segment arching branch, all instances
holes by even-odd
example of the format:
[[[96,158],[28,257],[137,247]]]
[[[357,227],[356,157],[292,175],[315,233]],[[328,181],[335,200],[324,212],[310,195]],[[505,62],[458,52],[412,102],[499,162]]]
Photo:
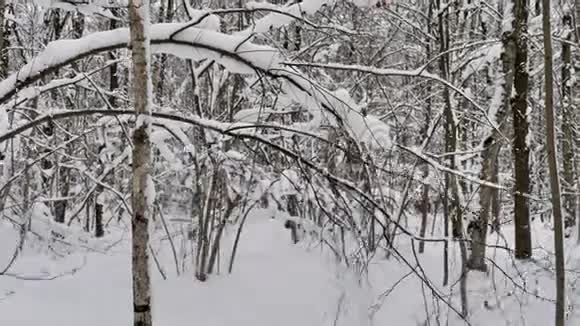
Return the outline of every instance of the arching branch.
[[[300,102],[304,103],[308,107],[319,107],[333,115],[339,125],[343,125],[343,116],[337,112],[331,96],[319,87],[315,86],[298,72],[288,70],[282,67],[280,58],[277,50],[267,46],[258,45],[247,42],[242,38],[217,32],[190,27],[183,29],[187,24],[156,24],[151,26],[151,44],[153,52],[169,54],[184,58],[196,60],[209,59],[215,60],[234,73],[254,74],[258,73],[272,78],[281,80],[289,86],[287,90]],[[123,28],[109,31],[94,33],[82,38],[74,40],[61,40],[50,43],[42,53],[29,63],[0,83],[0,104],[6,103],[21,90],[30,86],[45,76],[78,60],[100,53],[128,47],[129,35],[128,29]],[[176,31],[180,31],[178,35],[174,35]]]

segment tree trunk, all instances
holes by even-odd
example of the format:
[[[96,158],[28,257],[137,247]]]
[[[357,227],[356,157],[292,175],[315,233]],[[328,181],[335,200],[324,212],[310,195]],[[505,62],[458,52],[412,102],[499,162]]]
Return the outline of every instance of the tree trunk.
[[[99,186],[95,194],[95,237],[100,237],[104,236],[103,214],[104,208],[103,187]],[[119,90],[118,65],[119,64],[115,63],[111,65],[109,72],[109,91],[112,93]],[[106,130],[103,130],[103,136],[98,148],[99,164],[104,172],[106,162],[101,159],[102,152],[106,147]],[[108,96],[108,101],[112,108],[117,108],[119,104],[116,97],[115,94]],[[118,26],[118,21],[115,19],[109,19],[109,29],[114,31]],[[115,51],[110,51],[107,56],[109,60],[115,60],[116,56]],[[112,179],[114,180],[114,171],[104,178],[105,181]],[[118,9],[112,7],[111,13],[116,16],[118,15]],[[122,138],[124,144],[127,140],[126,138]],[[123,214],[119,213],[119,218]]]
[[[197,279],[203,282],[207,280],[207,260],[209,256],[211,237],[211,233],[210,222],[212,222],[215,216],[212,214],[216,194],[215,190],[218,176],[218,169],[214,166],[213,170],[210,174],[207,184],[204,188],[206,192],[204,200],[201,206],[203,209],[199,217],[198,237],[197,260],[196,272],[195,275]]]
[[[574,4],[575,14],[575,25],[576,42],[580,45],[580,0],[575,0]],[[575,91],[573,97],[573,106],[577,111],[580,106],[580,82],[578,78],[580,75],[580,69],[576,68],[575,67],[576,75]],[[573,166],[578,178],[580,178],[580,155],[576,154],[573,160]],[[580,136],[577,128],[574,135],[575,140],[574,144],[576,148],[580,148]],[[580,64],[580,50],[576,46],[575,65]],[[580,217],[580,200],[576,199],[576,203],[575,212],[576,216]],[[575,180],[576,184],[574,188],[575,192],[580,192],[580,181]],[[580,243],[580,220],[577,221],[578,235],[577,243]],[[580,125],[580,115],[575,117],[574,122],[576,126]]]
[[[556,148],[555,122],[553,102],[554,91],[553,88],[553,65],[552,42],[550,18],[551,18],[550,0],[542,0],[543,14],[544,54],[544,69],[545,91],[544,103],[545,105],[545,116],[547,139],[547,149],[549,168],[554,227],[554,241],[556,272],[556,288],[557,292],[556,297],[555,326],[565,326],[565,281],[564,258],[563,229],[563,220],[560,193],[560,189]]]
[[[136,113],[135,129],[133,135],[132,171],[133,175],[132,186],[132,204],[133,208],[132,225],[132,261],[134,326],[152,326],[151,305],[151,293],[148,244],[149,240],[148,226],[152,210],[150,206],[155,198],[148,198],[152,195],[149,187],[153,186],[150,179],[151,159],[151,148],[150,139],[151,117],[150,99],[152,87],[150,75],[150,38],[148,34],[149,26],[149,0],[130,0],[129,9],[132,59],[134,105]]]
[[[500,191],[497,189],[492,189],[491,208],[492,217],[491,224],[491,232],[500,232],[501,224],[501,206]],[[492,175],[491,182],[498,185],[499,179],[499,159],[500,158],[496,157],[495,168]]]
[[[453,239],[459,240],[458,245],[460,246],[461,256],[462,272],[460,286],[460,291],[462,311],[461,312],[463,318],[467,317],[468,309],[466,283],[467,272],[466,263],[467,258],[466,251],[466,245],[464,241],[462,214],[460,208],[460,190],[459,183],[455,175],[446,172],[445,177],[445,186],[446,198],[447,214],[448,218],[445,227],[448,228],[448,222],[451,222]],[[455,155],[451,154],[456,152],[458,135],[456,119],[453,110],[449,88],[445,86],[443,89],[445,125],[445,152],[448,154],[447,165],[452,170],[457,167]],[[441,45],[440,49],[441,57],[439,61],[441,74],[445,80],[449,80],[450,76],[450,62],[451,58],[449,53],[450,31],[450,26],[449,7],[446,5],[442,5],[440,0],[438,0],[438,9],[446,8],[444,13],[439,14],[439,34]],[[448,266],[448,246],[446,241],[444,251],[445,258],[444,285],[448,282],[449,275]]]
[[[167,54],[161,54],[159,61],[157,63],[158,73],[158,77],[156,85],[156,96],[157,104],[161,106],[165,105],[165,94],[167,90],[165,86],[166,79],[166,68],[168,56]],[[173,19],[174,13],[174,5],[172,0],[167,0],[167,7],[164,7],[164,3],[161,1],[160,22],[171,23]]]
[[[119,86],[119,82],[117,74],[118,72],[118,65],[119,64],[115,63],[111,65],[109,72],[109,91],[113,92],[118,90]],[[113,108],[117,108],[117,98],[112,95],[107,99]],[[118,23],[116,19],[110,19],[109,24],[109,29],[112,30],[116,29],[118,27]],[[112,60],[116,59],[116,55],[114,51],[108,52],[108,60]],[[111,9],[112,14],[116,16],[117,14],[117,9]]]
[[[497,230],[499,223],[498,219],[499,211],[499,201],[497,189],[482,185],[480,189],[479,199],[480,209],[479,216],[472,223],[468,229],[471,236],[471,252],[468,264],[468,268],[481,271],[486,271],[485,254],[488,227],[490,216],[494,215],[493,228]],[[501,56],[503,76],[503,83],[497,91],[501,91],[503,95],[503,99],[498,103],[499,107],[494,119],[499,122],[499,127],[502,133],[506,134],[506,121],[509,103],[508,99],[513,86],[514,58],[514,50],[513,33],[507,32],[502,36],[503,52]],[[483,143],[481,179],[493,183],[497,183],[498,168],[498,158],[501,147],[501,135],[495,130],[491,130],[489,136]]]
[[[469,269],[486,272],[487,268],[485,260],[485,253],[489,218],[491,211],[491,203],[493,195],[493,188],[481,185],[479,197],[480,207],[479,215],[476,220],[472,221],[468,230],[471,240],[471,252],[467,265]],[[482,163],[481,180],[489,180],[492,178],[496,160],[492,158],[497,155],[499,151],[499,144],[485,142],[482,157]]]
[[[571,102],[571,88],[572,56],[570,43],[562,42],[562,60],[563,64],[562,71],[562,109],[563,113],[562,118],[562,130],[563,136],[561,139],[561,146],[563,153],[563,178],[564,182],[563,189],[565,193],[562,198],[562,202],[564,211],[564,224],[566,229],[570,229],[576,222],[576,200],[575,191],[576,175],[574,165],[575,119],[576,121],[575,108]],[[572,41],[572,20],[571,13],[567,12],[563,19],[563,25],[567,34],[564,38],[568,41]]]
[[[8,51],[5,50],[5,41],[4,43],[6,33],[5,28],[5,20],[6,0],[0,0],[0,79],[4,79],[7,75],[7,71],[6,71],[8,67],[7,63],[8,59]]]
[[[528,102],[528,52],[527,48],[528,38],[528,15],[527,0],[514,0],[514,29],[515,52],[514,83],[515,92],[511,100],[513,120],[513,147],[515,183],[514,195],[515,203],[514,212],[515,234],[515,258],[520,259],[526,259],[532,256],[530,221],[527,195],[529,194],[530,184],[529,161],[529,149],[527,144],[528,126],[527,114]]]
[[[576,0],[574,1],[575,17],[575,24],[576,24],[575,28],[576,38],[577,42],[580,42],[580,0]]]
[[[451,221],[452,229],[452,235],[455,240],[461,238],[461,220],[459,216],[458,201],[458,196],[455,177],[447,172],[445,175],[445,217],[444,221],[445,235],[447,239],[449,224]],[[456,151],[457,139],[457,131],[454,114],[451,105],[451,97],[448,87],[443,88],[445,126],[445,153],[453,153]],[[449,44],[449,16],[447,8],[445,12],[439,15],[439,29],[440,49],[441,57],[440,55],[439,66],[442,77],[447,81],[449,77],[449,64],[450,57],[448,52]],[[449,275],[448,266],[448,243],[446,242],[444,246],[444,276],[443,285],[447,284]],[[454,155],[448,155],[447,166],[451,169],[455,169],[455,159]],[[440,0],[437,3],[439,9],[443,8]]]
[[[102,196],[95,196],[95,238],[99,238],[104,236],[103,213],[103,209]],[[102,189],[100,192],[102,193]]]
[[[420,207],[421,214],[420,237],[423,238],[425,237],[426,233],[428,218],[430,204],[429,201],[429,185],[424,184],[422,187],[422,197]],[[426,164],[423,168],[422,175],[423,179],[426,180],[429,174],[429,169]],[[423,253],[425,248],[425,242],[420,240],[418,251],[419,253]]]
[[[217,233],[214,239],[212,247],[208,264],[208,274],[212,274],[220,251],[221,245],[221,241],[223,234],[225,228],[228,220],[235,207],[235,203],[228,198],[222,194],[222,196],[226,198],[225,200],[226,202],[225,212],[224,212],[220,222],[217,227]],[[219,271],[219,265],[218,268]]]
[[[57,187],[57,192],[60,196],[64,198],[69,195],[70,185],[69,170],[63,167],[57,166],[58,175],[57,180],[58,182]],[[66,214],[67,204],[67,199],[57,200],[54,204],[55,220],[58,223],[64,223]]]
[[[428,215],[430,211],[430,203],[429,194],[430,186],[426,184],[423,184],[422,189],[422,195],[420,208],[421,212],[421,216],[420,236],[423,238],[426,234],[428,219]],[[421,135],[424,140],[428,137],[430,121],[431,121],[432,102],[432,98],[429,96],[427,100],[426,118],[425,123],[421,131]],[[433,14],[433,7],[431,2],[428,7],[428,19],[429,23],[427,28],[430,36],[432,32],[431,22]],[[429,177],[429,166],[426,163],[422,168],[422,174],[423,180],[427,180]],[[431,40],[427,39],[426,53],[426,57],[430,58],[432,54]],[[425,242],[420,240],[418,251],[419,253],[423,253],[425,249]],[[431,94],[432,90],[431,85],[426,85],[428,94]]]

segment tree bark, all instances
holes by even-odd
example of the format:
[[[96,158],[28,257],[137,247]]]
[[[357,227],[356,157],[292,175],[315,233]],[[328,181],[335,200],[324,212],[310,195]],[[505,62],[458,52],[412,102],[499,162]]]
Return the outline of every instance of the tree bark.
[[[109,91],[113,92],[118,90],[119,86],[119,80],[117,75],[118,71],[118,65],[119,64],[115,63],[111,65],[109,73]],[[107,98],[112,107],[115,108],[118,106],[117,99],[115,96],[112,95]],[[113,30],[118,28],[118,23],[116,19],[110,19],[109,24],[109,30]],[[115,51],[110,51],[108,54],[108,60],[112,60],[116,59]],[[118,11],[117,9],[111,9],[112,14],[116,16]]]
[[[0,0],[0,79],[4,79],[7,75],[7,71],[6,71],[8,67],[7,63],[8,59],[8,51],[5,50],[5,41],[4,43],[6,33],[5,28],[5,20],[6,0]]]
[[[426,184],[423,184],[422,189],[422,195],[420,207],[421,217],[420,236],[425,238],[428,220],[428,216],[430,209],[430,203],[429,194],[430,186]],[[428,137],[429,127],[431,119],[432,103],[431,97],[428,97],[427,102],[426,116],[425,123],[421,131],[421,135],[424,140]],[[431,22],[433,14],[432,1],[428,6],[428,18],[429,24],[426,25],[430,36],[432,32]],[[426,163],[422,168],[422,176],[423,180],[427,180],[429,177],[429,166]],[[431,57],[431,41],[427,38],[426,55],[427,59]],[[423,253],[425,249],[425,241],[420,241],[418,251],[419,253]],[[431,94],[432,90],[431,86],[427,84],[427,93]]]
[[[563,136],[561,139],[561,146],[563,153],[563,178],[564,182],[563,189],[565,193],[562,198],[565,228],[569,229],[577,222],[576,201],[576,197],[573,193],[575,192],[576,176],[574,165],[574,160],[575,124],[576,116],[574,111],[575,109],[571,102],[571,91],[572,53],[570,43],[562,42],[562,94],[563,98],[562,103],[562,130]],[[565,39],[572,42],[572,17],[570,11],[563,16],[563,24],[566,32]]]
[[[161,54],[159,61],[157,62],[158,66],[158,75],[156,95],[158,105],[164,105],[165,99],[165,94],[167,90],[165,86],[166,79],[166,68],[168,56],[167,54]],[[173,19],[174,13],[174,7],[173,0],[168,0],[165,8],[163,2],[161,2],[161,8],[163,11],[160,15],[161,22],[171,23]]]
[[[447,219],[445,227],[448,228],[448,222],[451,222],[453,239],[458,240],[461,254],[461,268],[462,272],[460,284],[461,308],[462,317],[467,317],[468,311],[466,280],[468,270],[466,265],[467,261],[466,244],[464,240],[463,224],[461,208],[460,188],[459,183],[455,175],[446,172],[445,177],[445,185],[447,213]],[[448,154],[447,165],[451,170],[457,168],[455,153],[457,149],[458,130],[455,116],[452,105],[450,92],[448,87],[443,88],[445,127],[445,152]],[[445,7],[445,12],[439,15],[439,34],[441,45],[440,49],[441,57],[439,61],[441,74],[445,80],[449,80],[450,76],[450,62],[451,58],[449,53],[450,31],[450,26],[449,7],[438,0],[438,6],[439,10]],[[446,241],[444,251],[445,260],[444,281],[444,286],[448,281],[449,276],[448,263],[448,245]]]
[[[70,184],[69,170],[58,166],[56,168],[58,172],[57,180],[57,192],[63,198],[69,196]],[[67,199],[59,200],[54,203],[55,222],[59,223],[64,223],[65,221],[67,206]]]
[[[527,144],[528,126],[527,113],[528,105],[527,101],[528,97],[528,52],[527,48],[528,38],[528,15],[527,0],[514,0],[514,20],[513,24],[515,47],[514,85],[515,91],[511,101],[513,120],[513,147],[515,183],[514,196],[515,203],[514,212],[515,234],[515,258],[520,259],[530,258],[532,254],[529,210],[527,197],[530,187],[529,158],[529,149]]]
[[[493,195],[493,188],[485,186],[481,186],[479,195],[480,209],[479,216],[472,223],[468,229],[471,236],[471,253],[467,265],[469,269],[486,272],[487,268],[485,260],[485,255],[489,217],[491,214],[491,203]],[[497,167],[495,166],[496,160],[492,158],[498,155],[499,151],[499,145],[495,143],[491,140],[489,144],[486,140],[482,155],[482,161],[481,178],[484,180],[490,180],[493,176],[493,172]]]
[[[574,4],[575,14],[575,31],[577,44],[580,44],[580,0],[575,0]],[[573,97],[573,106],[577,111],[580,106],[580,83],[578,78],[580,75],[580,69],[576,68],[576,76],[575,91]],[[577,177],[580,177],[580,155],[576,154],[573,160],[573,164]],[[576,127],[574,136],[575,140],[574,144],[576,148],[580,148],[580,139],[578,127]],[[580,218],[580,200],[576,199],[575,215]],[[580,64],[580,50],[576,46],[575,65]],[[575,180],[575,186],[574,188],[575,192],[580,192],[580,181]],[[577,223],[578,238],[576,242],[580,243],[580,219]],[[580,125],[580,115],[576,116],[574,121],[576,126]]]
[[[148,188],[152,186],[150,181],[151,159],[151,148],[150,139],[151,117],[150,99],[152,87],[150,72],[150,38],[148,33],[149,27],[149,0],[131,0],[129,4],[130,30],[131,38],[134,104],[137,117],[133,136],[132,171],[133,175],[132,186],[132,204],[133,208],[132,225],[132,265],[133,287],[133,304],[134,326],[152,326],[151,305],[151,296],[148,243],[149,239],[148,226],[152,211],[150,205],[154,198],[148,198],[151,194]]]
[[[552,197],[552,204],[554,227],[554,240],[556,275],[556,299],[555,326],[565,326],[565,281],[564,258],[563,231],[563,220],[560,193],[560,189],[556,148],[555,122],[553,102],[554,91],[553,88],[553,61],[552,46],[551,25],[550,21],[551,15],[550,0],[542,0],[543,14],[544,54],[544,69],[545,91],[544,103],[545,105],[545,116],[547,139],[547,149],[550,179],[550,185]]]
[[[448,236],[449,223],[451,223],[453,239],[457,239],[461,240],[463,231],[461,215],[459,208],[459,190],[457,181],[454,175],[447,173],[445,175],[445,220],[444,218],[445,237]],[[455,153],[457,146],[457,127],[453,111],[450,92],[448,88],[444,87],[443,89],[445,125],[445,153]],[[439,36],[441,44],[440,49],[441,56],[439,62],[442,77],[448,81],[450,74],[450,56],[448,52],[450,35],[449,30],[449,13],[446,8],[445,13],[439,14]],[[444,278],[443,285],[447,284],[449,275],[448,266],[448,259],[449,257],[447,241],[444,246]],[[455,169],[455,155],[448,155],[447,166],[451,169]],[[438,0],[437,3],[439,9],[446,7]]]
[[[100,194],[95,196],[95,237],[98,238],[103,237],[104,235],[103,214],[104,206],[102,202],[102,196],[98,196],[102,193],[102,189],[98,192]],[[99,187],[103,188],[100,185]]]
[[[497,189],[482,185],[480,189],[479,198],[480,209],[479,216],[474,220],[471,228],[469,228],[471,237],[471,251],[468,263],[468,267],[473,270],[486,271],[485,255],[488,227],[490,216],[494,215],[493,228],[498,228],[499,202]],[[498,111],[494,119],[499,122],[500,131],[506,135],[506,121],[509,104],[508,98],[513,86],[514,56],[514,46],[513,33],[507,32],[502,36],[503,50],[501,57],[503,77],[503,83],[502,88],[503,98],[499,105]],[[495,130],[491,130],[489,136],[484,142],[483,147],[482,158],[481,179],[497,184],[498,165],[498,157],[502,146],[500,133]]]

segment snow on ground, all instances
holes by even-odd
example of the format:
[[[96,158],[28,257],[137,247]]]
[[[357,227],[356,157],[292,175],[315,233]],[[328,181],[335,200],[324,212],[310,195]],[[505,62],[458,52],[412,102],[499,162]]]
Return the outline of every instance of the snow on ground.
[[[497,247],[487,249],[488,271],[484,273],[473,271],[468,272],[468,289],[469,323],[473,326],[545,326],[554,324],[555,275],[552,249],[553,245],[552,230],[537,220],[533,225],[533,237],[534,257],[529,261],[517,261],[501,247],[513,248],[513,227],[509,225],[503,227],[501,235],[493,234],[488,237],[488,245]],[[394,321],[396,325],[438,325],[433,318],[430,324],[425,323],[425,316],[444,315],[450,319],[449,325],[468,325],[449,309],[445,302],[435,301],[431,289],[412,275],[400,281],[411,270],[402,264],[382,261],[370,269],[372,286],[375,298],[380,298],[381,293],[391,289],[394,284],[398,284],[383,301],[380,309],[375,315],[375,326],[385,321]],[[443,271],[443,244],[426,245],[425,254],[417,255],[420,263],[432,285],[437,291],[460,312],[459,281],[461,273],[461,262],[457,243],[450,243],[450,286],[442,287]],[[568,306],[567,325],[580,325],[580,298],[576,285],[579,279],[579,262],[580,254],[572,236],[567,244],[567,302]],[[409,241],[401,241],[399,248],[414,267],[415,261]]]
[[[154,318],[157,326],[201,325],[206,326],[295,326],[436,325],[425,323],[425,314],[449,316],[450,325],[465,325],[441,302],[436,304],[431,291],[412,274],[400,281],[411,270],[393,258],[386,261],[381,253],[369,264],[369,273],[359,283],[353,273],[333,263],[330,255],[320,254],[319,246],[308,244],[292,245],[288,230],[283,228],[283,221],[262,216],[249,218],[242,234],[241,245],[232,276],[225,273],[234,231],[230,230],[221,258],[220,275],[212,276],[204,284],[195,280],[190,273],[176,278],[169,253],[160,257],[170,279],[163,281],[156,268],[152,268],[154,280]],[[131,287],[129,251],[126,236],[120,233],[109,237],[112,242],[124,238],[106,254],[77,251],[58,258],[40,246],[27,247],[11,270],[12,276],[0,276],[0,325],[20,326],[47,325],[74,326],[131,325]],[[507,278],[497,267],[487,274],[471,272],[469,278],[470,323],[475,326],[515,325],[542,326],[553,324],[553,305],[547,299],[554,298],[554,280],[545,257],[550,249],[550,230],[535,224],[536,245],[547,249],[536,249],[535,261],[526,263],[514,262],[501,250],[490,249],[489,254],[511,278]],[[429,245],[419,259],[434,288],[455,306],[459,308],[458,293],[459,259],[454,250],[451,256],[451,288],[441,286],[442,272],[442,245]],[[4,267],[18,241],[18,232],[5,223],[0,225],[0,269]],[[575,272],[571,271],[568,278],[570,310],[576,307]],[[413,265],[414,259],[408,243],[401,239],[398,245]],[[578,254],[568,257],[568,268],[572,270],[578,266]],[[54,280],[23,280],[13,277],[17,275],[27,278],[46,278],[63,274]],[[569,316],[569,325],[579,325],[580,321],[572,310]],[[503,244],[497,236],[491,236],[491,243]],[[548,266],[548,272],[540,266]],[[367,316],[373,312],[372,320]]]
[[[173,275],[166,281],[161,280],[156,268],[152,268],[154,275],[154,317],[157,325],[170,326],[197,324],[207,326],[235,325],[270,326],[300,325],[307,326],[333,325],[337,312],[338,301],[346,289],[350,296],[360,291],[353,281],[351,288],[346,286],[347,272],[332,268],[315,254],[291,244],[289,233],[278,220],[263,219],[257,222],[252,220],[246,225],[233,274],[210,277],[207,283],[197,282],[189,275],[178,278]],[[39,248],[27,250],[10,272],[29,277],[55,275],[80,267],[76,273],[48,281],[26,281],[0,275],[0,325],[21,326],[37,325],[41,322],[47,325],[73,326],[131,325],[131,283],[128,251],[126,240],[107,255],[97,253],[75,254],[56,260],[35,253]],[[2,266],[10,255],[18,238],[17,233],[4,225],[0,230]],[[363,304],[359,314],[350,307],[348,316],[341,316],[342,325],[365,325],[356,320],[358,314],[365,318],[366,309]],[[170,275],[172,265],[167,263],[166,269]]]

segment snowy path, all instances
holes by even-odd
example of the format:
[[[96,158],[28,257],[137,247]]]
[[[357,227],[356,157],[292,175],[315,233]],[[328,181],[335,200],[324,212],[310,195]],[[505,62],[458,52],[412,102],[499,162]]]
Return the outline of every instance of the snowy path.
[[[335,317],[337,304],[341,291],[334,272],[317,256],[290,244],[288,233],[277,220],[249,224],[243,235],[234,275],[211,277],[207,283],[199,283],[189,276],[162,281],[154,268],[154,317],[158,325],[165,326],[191,325],[216,326],[237,325],[262,326],[313,326],[332,325]],[[86,264],[76,274],[49,281],[23,281],[8,277],[0,277],[0,325],[20,326],[47,325],[74,326],[131,325],[131,283],[128,250],[118,249],[115,253],[107,256],[92,254],[87,256]],[[83,256],[74,254],[66,259],[66,264],[38,256],[21,257],[13,271],[36,275],[46,271],[53,275],[83,264]],[[7,245],[2,247],[2,257],[7,257],[11,249],[10,242],[1,241]]]
[[[448,312],[444,304],[440,303],[435,307],[429,290],[423,288],[417,278],[412,276],[405,279],[383,300],[372,325],[368,319],[369,307],[376,303],[379,295],[393,286],[410,270],[394,260],[373,262],[370,266],[371,291],[359,287],[348,272],[328,261],[313,248],[291,245],[289,231],[284,229],[281,221],[261,218],[249,220],[242,235],[241,244],[233,274],[213,276],[204,284],[194,280],[190,273],[180,278],[175,277],[170,255],[161,256],[170,279],[162,282],[156,268],[152,268],[154,279],[154,318],[157,326],[199,325],[204,326],[373,326],[392,325],[413,326],[423,324],[425,316],[423,290],[430,305],[429,314],[436,314],[436,310],[450,317],[452,326],[466,325]],[[131,288],[129,251],[126,242],[107,254],[73,254],[63,259],[54,260],[37,253],[42,248],[28,249],[11,270],[15,274],[29,276],[44,276],[65,273],[76,267],[83,266],[73,275],[68,275],[49,281],[26,281],[0,275],[0,326],[36,326],[40,324],[51,326],[125,326],[131,324]],[[517,325],[528,326],[543,326],[552,324],[553,308],[551,303],[522,293],[498,271],[487,276],[474,272],[469,275],[469,295],[470,319],[473,326]],[[553,277],[530,264],[519,265],[518,270],[526,279],[526,290],[545,298],[553,298]],[[433,245],[419,258],[434,286],[447,296],[449,288],[441,288],[441,249]],[[16,231],[0,225],[0,269],[11,253],[17,238]],[[575,286],[576,274],[571,272],[569,298],[573,308],[577,310],[578,295]],[[233,232],[229,233],[221,260],[222,272],[228,261]],[[513,263],[502,254],[495,257],[499,266],[513,274]],[[458,257],[451,257],[452,283],[458,279]],[[571,313],[569,321],[570,325],[578,325],[577,313]],[[579,260],[572,254],[569,269],[577,270],[573,262]],[[548,244],[550,239],[537,236],[538,240]],[[459,305],[456,296],[452,301],[455,306]],[[522,279],[512,275],[521,285]],[[457,293],[458,285],[453,287],[453,293]]]

